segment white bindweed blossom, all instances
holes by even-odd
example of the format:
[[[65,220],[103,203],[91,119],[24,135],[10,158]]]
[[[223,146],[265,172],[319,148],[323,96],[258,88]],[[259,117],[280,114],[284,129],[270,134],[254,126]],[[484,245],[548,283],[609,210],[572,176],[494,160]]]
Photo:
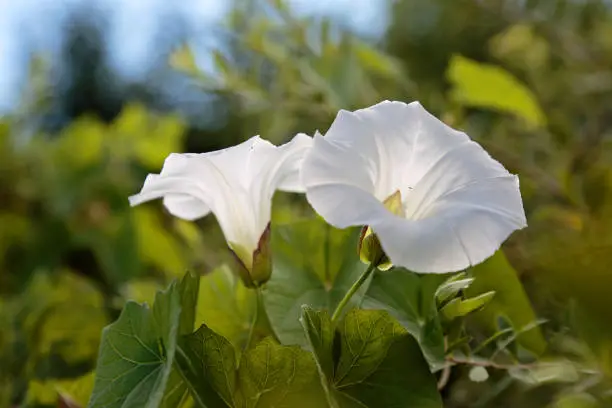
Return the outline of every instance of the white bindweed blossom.
[[[371,234],[378,239],[388,262],[417,272],[428,273],[454,272],[479,263],[492,255],[512,232],[525,227],[526,222],[517,176],[511,174],[479,145],[462,132],[452,129],[429,113],[417,102],[408,103],[386,101],[370,107],[352,112],[340,111],[325,136],[315,135],[313,145],[304,160],[302,175],[308,201],[327,222],[336,227],[367,226],[371,232],[365,232],[362,238]]]
[[[236,146],[203,154],[170,154],[165,161],[161,173],[148,175],[140,193],[129,197],[130,204],[134,206],[153,199],[163,198],[163,203],[170,213],[185,220],[194,220],[205,216],[212,212],[216,217],[230,247],[244,267],[241,276],[248,286],[256,286],[269,279],[269,228],[272,200],[275,191],[304,192],[300,177],[300,170],[304,155],[312,144],[312,138],[304,134],[298,134],[288,143],[278,146],[256,136]]]

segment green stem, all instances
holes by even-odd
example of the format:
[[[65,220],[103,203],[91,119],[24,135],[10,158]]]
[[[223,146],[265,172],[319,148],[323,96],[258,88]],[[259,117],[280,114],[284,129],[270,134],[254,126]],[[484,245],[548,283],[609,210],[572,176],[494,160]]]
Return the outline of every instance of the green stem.
[[[343,310],[346,306],[352,297],[360,288],[373,272],[376,268],[377,262],[371,262],[367,269],[363,273],[359,278],[351,287],[347,292],[336,308],[333,314],[331,320],[334,324],[339,318]]]
[[[260,287],[252,289],[255,291],[256,298],[255,296],[255,309],[253,313],[253,317],[245,348],[245,350],[251,348],[253,340],[255,331],[258,324],[259,314],[259,310],[261,306],[262,308],[263,303],[261,291]]]

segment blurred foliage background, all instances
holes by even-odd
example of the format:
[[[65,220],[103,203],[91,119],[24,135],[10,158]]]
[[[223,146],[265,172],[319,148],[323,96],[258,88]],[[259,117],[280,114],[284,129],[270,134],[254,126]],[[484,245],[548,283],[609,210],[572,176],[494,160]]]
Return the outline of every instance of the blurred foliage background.
[[[191,224],[169,217],[159,203],[130,209],[126,198],[139,189],[147,172],[157,172],[169,152],[201,152],[233,145],[257,133],[278,144],[299,132],[325,132],[338,110],[366,107],[385,99],[417,100],[448,124],[464,130],[519,177],[530,228],[514,234],[503,248],[509,262],[502,260],[488,278],[504,288],[506,273],[518,275],[534,309],[515,312],[539,317],[546,342],[544,357],[568,362],[528,377],[494,368],[488,381],[475,382],[470,367],[454,369],[442,391],[447,407],[546,407],[569,408],[612,406],[612,239],[612,4],[604,0],[399,0],[387,3],[389,20],[380,38],[363,37],[333,18],[302,16],[282,0],[235,0],[225,19],[218,48],[212,52],[213,73],[201,70],[188,43],[175,43],[156,69],[157,75],[137,83],[117,85],[106,66],[96,25],[85,19],[72,21],[62,56],[70,82],[60,93],[44,54],[30,62],[30,80],[17,107],[0,122],[0,406],[58,406],[58,390],[86,402],[101,329],[116,317],[126,299],[151,301],[154,291],[188,270],[211,275],[208,302],[200,312],[221,323],[225,317],[215,306],[242,292],[224,265],[231,260],[213,216]],[[185,114],[159,92],[158,81],[166,77],[202,96],[189,107],[209,119],[202,121]],[[313,217],[301,197],[279,195],[273,218],[277,224],[295,217]],[[217,330],[233,339],[245,328],[229,324]],[[231,311],[246,321],[238,303]],[[62,120],[55,120],[58,109],[65,113]]]

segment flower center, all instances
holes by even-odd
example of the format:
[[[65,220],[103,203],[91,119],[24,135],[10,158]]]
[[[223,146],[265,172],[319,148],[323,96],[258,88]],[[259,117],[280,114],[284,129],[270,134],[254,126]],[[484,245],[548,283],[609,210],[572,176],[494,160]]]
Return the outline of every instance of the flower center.
[[[400,190],[396,190],[395,192],[388,197],[383,201],[384,206],[393,214],[405,218],[405,212],[404,207],[402,202],[402,198]]]

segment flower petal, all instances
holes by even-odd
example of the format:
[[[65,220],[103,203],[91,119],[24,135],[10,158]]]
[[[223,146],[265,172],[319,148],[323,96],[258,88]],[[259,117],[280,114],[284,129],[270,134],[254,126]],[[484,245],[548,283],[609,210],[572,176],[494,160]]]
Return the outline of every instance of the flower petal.
[[[278,188],[287,191],[300,192],[304,190],[301,180],[300,172],[304,156],[312,144],[312,138],[304,134],[298,134],[289,142],[277,147],[267,142],[254,145],[254,150],[247,168],[249,174],[251,178],[249,193],[254,203],[254,209],[259,228],[263,231],[271,220],[271,204],[274,193]]]
[[[504,240],[515,230],[523,228],[526,224],[516,175],[471,184],[450,193],[436,202],[431,208],[429,216],[416,220],[405,219],[388,214],[386,219],[370,226],[378,236],[384,250],[393,264],[405,267],[416,272],[442,273],[458,271],[479,263],[494,254]]]
[[[191,220],[207,215],[210,211],[214,213],[228,242],[236,242],[252,250],[256,247],[259,237],[255,228],[255,214],[247,192],[243,186],[248,172],[244,171],[252,145],[260,138],[254,137],[232,148],[201,154],[172,154],[167,158],[159,175],[149,174],[140,193],[129,198],[132,206],[158,198],[164,198],[164,204],[171,214],[184,219]],[[259,234],[263,233],[263,227]]]
[[[324,138],[316,136],[313,147],[304,162],[303,177],[307,191],[307,198],[316,211],[331,224],[341,228],[357,225],[369,225],[375,231],[392,262],[418,272],[447,272],[459,270],[482,261],[493,253],[512,231],[527,226],[517,179],[464,133],[451,128],[430,114],[417,101],[409,104],[385,101],[371,107],[353,112],[340,112]],[[394,215],[383,207],[382,201],[398,191],[401,195],[405,219]]]
[[[202,154],[171,154],[166,160],[160,174],[148,176],[140,193],[129,198],[132,205],[163,197],[165,205],[171,214],[191,221],[204,216],[213,211],[227,240],[231,246],[240,246],[242,252],[253,253],[270,220],[272,194],[279,186],[293,191],[302,189],[299,173],[303,156],[312,143],[312,138],[305,135],[299,135],[290,142],[278,147],[256,136],[236,146],[221,150]],[[249,260],[245,260],[245,264],[250,264]]]

